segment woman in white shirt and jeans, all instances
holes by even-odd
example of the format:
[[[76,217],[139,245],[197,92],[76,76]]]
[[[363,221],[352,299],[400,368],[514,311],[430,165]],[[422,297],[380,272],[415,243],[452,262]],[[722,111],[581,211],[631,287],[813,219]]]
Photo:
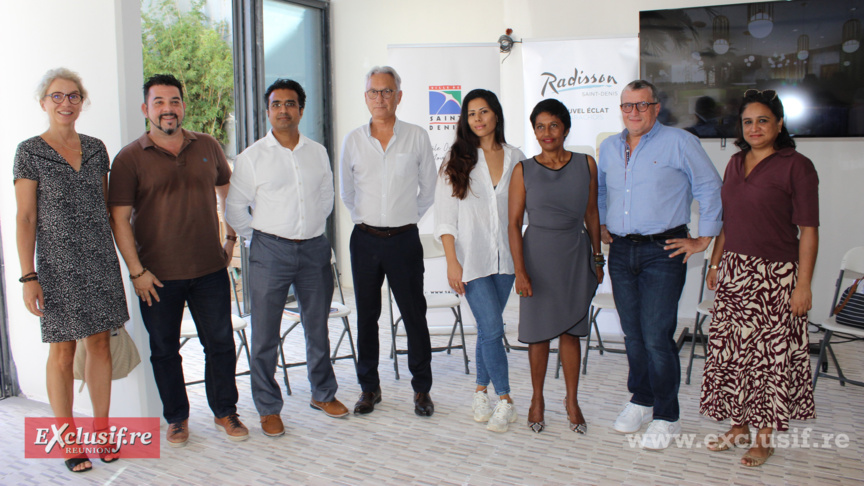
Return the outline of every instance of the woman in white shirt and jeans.
[[[472,406],[475,422],[488,422],[487,429],[504,433],[517,417],[510,395],[507,359],[502,339],[504,332],[502,315],[514,281],[514,268],[508,242],[508,187],[513,166],[526,157],[519,149],[506,144],[504,134],[504,120],[501,106],[495,94],[482,88],[471,91],[464,99],[456,138],[441,168],[435,192],[435,235],[442,242],[446,255],[449,286],[456,292],[465,296],[477,322],[477,343],[476,347],[477,383]],[[493,411],[486,391],[491,380],[498,398]]]

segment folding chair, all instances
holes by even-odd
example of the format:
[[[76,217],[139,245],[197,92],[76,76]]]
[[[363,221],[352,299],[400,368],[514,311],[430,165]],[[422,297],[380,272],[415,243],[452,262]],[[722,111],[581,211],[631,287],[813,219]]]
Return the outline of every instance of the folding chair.
[[[686,379],[685,383],[689,385],[691,380],[691,375],[694,358],[706,359],[707,355],[707,336],[703,330],[703,325],[708,318],[712,316],[714,303],[714,296],[705,298],[706,280],[707,271],[711,260],[711,256],[713,252],[714,241],[713,239],[703,254],[704,260],[701,275],[701,282],[697,307],[697,312],[694,323],[694,329],[691,335],[692,340],[688,365],[686,373]],[[697,340],[702,342],[704,355],[695,355],[695,349],[697,344]]]
[[[237,310],[237,314],[231,314],[232,329],[237,336],[240,343],[237,349],[236,354],[235,367],[241,355],[241,350],[244,350],[247,357],[247,361],[251,369],[251,359],[247,337],[245,331],[248,324],[246,318],[248,314],[244,315],[241,309],[237,289],[237,277],[238,269],[231,267],[229,271],[233,295]],[[191,339],[198,337],[198,332],[195,324],[190,315],[185,315],[181,325],[181,334],[180,349]],[[201,379],[184,383],[188,386],[202,383],[206,380]],[[244,371],[236,374],[235,376],[241,376],[250,374],[250,371]]]
[[[335,253],[331,248],[331,269],[333,274],[335,286],[339,293],[340,301],[333,300],[331,304],[329,318],[334,319],[338,318],[342,320],[343,330],[331,355],[331,362],[344,359],[353,359],[355,367],[357,363],[355,348],[348,317],[352,312],[345,304],[344,294],[342,288],[340,274],[336,262]],[[306,361],[287,363],[284,348],[285,341],[289,334],[302,322],[298,307],[285,307],[282,320],[290,322],[289,327],[281,334],[279,348],[281,363],[276,365],[283,369],[283,376],[287,394],[292,395],[287,372],[288,368],[307,365]],[[347,334],[351,354],[338,355],[339,350]]]
[[[427,310],[438,309],[450,309],[454,316],[454,321],[447,346],[430,348],[432,352],[446,351],[449,355],[452,349],[462,349],[463,353],[466,374],[470,374],[468,363],[461,309],[461,297],[449,290],[438,291],[424,292],[427,304]],[[396,379],[400,379],[398,364],[398,355],[404,355],[408,353],[407,349],[398,349],[396,339],[399,323],[403,321],[401,316],[394,320],[393,305],[393,294],[388,280],[387,286],[391,325],[391,351],[390,356],[393,360]],[[445,256],[443,246],[439,244],[431,234],[421,234],[420,238],[423,249],[423,259],[441,258]],[[462,345],[452,345],[457,329],[460,331]]]
[[[600,335],[597,319],[601,310],[606,309],[616,310],[613,294],[609,293],[602,293],[596,294],[592,300],[589,310],[590,319],[589,330],[586,340],[585,354],[583,361],[582,371],[583,375],[587,375],[587,364],[590,350],[597,350],[602,357],[604,352],[619,354],[625,354],[627,350],[606,347]],[[596,332],[597,344],[593,346],[590,344],[592,330]]]
[[[829,316],[820,326],[825,333],[820,345],[820,352],[813,378],[813,383],[814,390],[819,376],[840,381],[841,387],[848,383],[858,386],[864,386],[864,382],[852,380],[845,377],[830,343],[835,334],[847,340],[842,342],[857,341],[864,339],[864,329],[838,324],[835,319],[834,310],[837,305],[841,291],[850,285],[852,280],[864,277],[864,246],[858,246],[847,251],[843,258],[838,278],[836,282],[834,295]],[[826,360],[826,351],[829,352],[838,374],[834,376],[822,371],[822,367]]]

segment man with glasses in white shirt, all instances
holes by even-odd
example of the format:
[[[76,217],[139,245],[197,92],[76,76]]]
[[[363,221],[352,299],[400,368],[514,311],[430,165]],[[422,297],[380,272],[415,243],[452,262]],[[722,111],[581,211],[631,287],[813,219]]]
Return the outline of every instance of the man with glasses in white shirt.
[[[358,357],[357,372],[362,391],[353,413],[369,414],[382,399],[378,371],[379,352],[378,321],[381,311],[381,288],[386,275],[403,320],[408,340],[408,361],[414,392],[415,413],[420,416],[431,416],[434,412],[434,405],[429,394],[432,383],[430,338],[426,318],[426,302],[423,292],[423,252],[416,223],[433,204],[436,179],[435,162],[429,137],[424,128],[396,119],[396,110],[402,96],[400,76],[391,66],[375,66],[366,76],[365,100],[371,115],[370,121],[347,135],[342,148],[340,165],[341,197],[355,224],[350,241],[351,261],[358,320]]]
[[[293,283],[306,340],[307,373],[312,393],[310,406],[332,417],[345,417],[350,411],[335,398],[337,384],[330,358],[328,320],[334,287],[331,266],[331,246],[324,233],[326,220],[333,208],[334,189],[329,157],[324,147],[301,134],[298,127],[305,107],[306,94],[298,82],[279,78],[266,91],[267,114],[272,127],[271,131],[237,157],[226,204],[225,218],[240,236],[252,238],[249,261],[249,284],[251,299],[252,354],[251,377],[253,399],[261,418],[262,431],[266,436],[277,437],[285,433],[280,414],[283,404],[280,388],[274,378],[283,312],[289,288]]]

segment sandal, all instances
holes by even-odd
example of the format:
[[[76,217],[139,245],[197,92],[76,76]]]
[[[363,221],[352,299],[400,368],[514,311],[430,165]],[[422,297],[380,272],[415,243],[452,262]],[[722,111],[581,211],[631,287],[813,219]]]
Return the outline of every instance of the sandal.
[[[74,469],[82,464],[90,461],[89,457],[85,455],[67,459],[64,462],[69,471],[75,473],[79,473],[86,472],[92,470],[92,462],[90,467],[86,467],[82,469]]]
[[[758,457],[751,455],[750,451],[746,452],[742,457],[742,465],[746,467],[758,467],[762,465],[773,455],[774,451],[774,447],[770,447],[767,449],[768,453],[765,457]]]
[[[99,453],[100,460],[104,463],[112,463],[116,461],[120,458],[120,453],[119,448],[116,447],[117,444],[109,440],[103,447],[111,449],[105,453],[104,451]],[[100,430],[94,432],[95,434],[99,434],[103,432],[108,432],[108,428]]]
[[[579,423],[570,422],[569,424],[570,430],[580,434],[587,434],[587,423],[583,422]],[[567,403],[567,397],[565,397],[564,400],[565,409],[568,416],[568,422],[569,420],[570,412]]]
[[[736,447],[742,447],[749,446],[753,440],[749,434],[740,434],[736,436],[731,440],[726,439],[730,434],[722,434],[717,439],[709,441],[706,445],[706,447],[709,451],[716,452],[722,452],[730,449],[733,444]]]

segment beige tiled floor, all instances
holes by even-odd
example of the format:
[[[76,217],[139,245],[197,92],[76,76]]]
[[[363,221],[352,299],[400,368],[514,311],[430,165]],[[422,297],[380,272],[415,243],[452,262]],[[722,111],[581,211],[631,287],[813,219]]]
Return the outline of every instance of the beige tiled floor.
[[[309,390],[304,367],[289,370],[294,395],[286,398],[282,414],[288,434],[273,440],[260,434],[247,376],[239,378],[239,413],[253,432],[249,441],[229,444],[213,427],[202,384],[188,388],[192,407],[190,444],[181,450],[162,446],[161,459],[124,460],[108,465],[96,461],[93,472],[72,476],[58,460],[23,460],[23,417],[49,415],[48,405],[17,398],[0,401],[0,419],[5,426],[0,448],[0,484],[190,484],[211,486],[225,484],[589,484],[861,484],[864,480],[864,436],[858,427],[864,406],[864,389],[822,379],[816,388],[817,420],[791,424],[821,441],[825,434],[847,434],[850,443],[844,448],[793,447],[780,450],[762,468],[748,469],[737,464],[742,450],[709,453],[700,442],[706,434],[720,432],[724,426],[698,415],[700,360],[694,365],[694,384],[680,386],[683,432],[695,435],[697,445],[651,452],[629,446],[627,437],[614,433],[609,426],[628,397],[626,390],[627,362],[622,354],[591,355],[588,372],[580,384],[580,402],[589,424],[589,434],[581,437],[569,431],[562,403],[564,381],[553,379],[552,358],[546,388],[547,430],[536,435],[524,426],[530,394],[527,353],[514,351],[510,355],[510,379],[520,418],[507,434],[487,432],[484,425],[473,422],[470,411],[474,379],[473,336],[468,336],[472,375],[465,375],[460,351],[452,355],[437,353],[433,356],[435,415],[429,419],[414,416],[406,358],[400,357],[403,380],[395,380],[391,362],[387,358],[389,335],[383,325],[381,369],[383,401],[372,415],[331,419],[309,408]],[[864,369],[863,343],[835,346],[846,373],[860,380]],[[351,360],[337,362],[335,370],[340,383],[339,398],[350,406],[359,392]],[[183,349],[189,377],[201,376],[200,346],[193,342]],[[518,321],[514,298],[505,318],[510,324]],[[303,353],[298,340],[290,346],[295,357]],[[331,333],[335,342],[340,325],[332,320]],[[509,339],[515,343],[515,325],[510,325]],[[433,336],[433,346],[446,338]],[[247,367],[244,356],[239,368]]]

